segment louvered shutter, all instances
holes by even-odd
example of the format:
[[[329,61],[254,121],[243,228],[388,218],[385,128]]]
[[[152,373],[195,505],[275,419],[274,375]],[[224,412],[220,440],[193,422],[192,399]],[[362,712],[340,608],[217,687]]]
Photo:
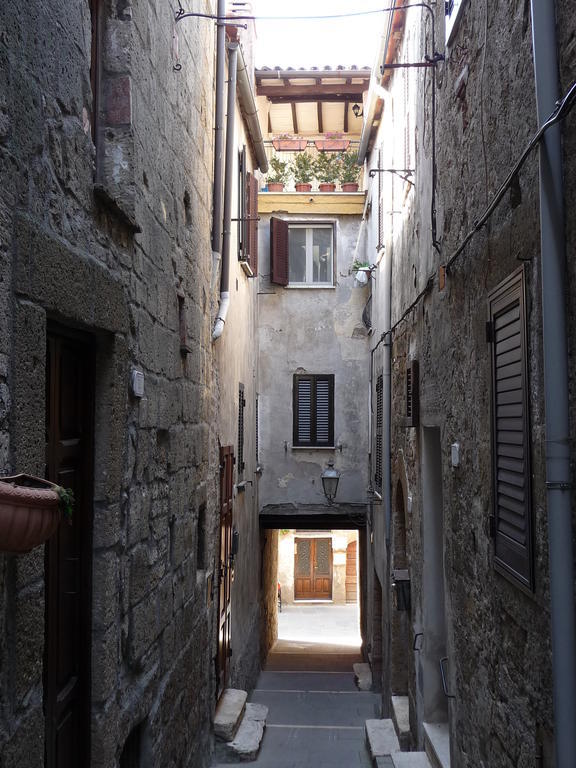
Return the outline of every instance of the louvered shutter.
[[[288,226],[287,222],[277,218],[272,217],[270,223],[270,246],[271,250],[270,257],[271,276],[270,278],[272,283],[284,286],[288,285],[289,279],[288,238]]]
[[[493,470],[495,561],[496,567],[531,589],[533,585],[530,446],[528,408],[526,325],[524,275],[522,269],[495,290],[489,300],[490,322],[489,326],[492,345],[492,368]]]
[[[419,422],[419,370],[418,361],[414,360],[406,366],[405,383],[405,416],[404,423],[406,427],[417,427]]]
[[[243,384],[239,384],[239,391],[238,422],[237,469],[239,477],[242,475],[245,467],[244,454],[244,411],[246,403],[244,395],[244,388]]]
[[[375,485],[378,490],[382,490],[383,448],[383,375],[378,375],[376,386],[376,419],[375,442],[375,460],[374,479]]]
[[[239,186],[238,193],[238,261],[247,261],[249,258],[249,229],[248,225],[249,207],[250,198],[249,193],[249,175],[246,171],[246,149],[244,146],[239,153],[238,174],[238,182]]]
[[[258,274],[258,179],[248,172],[247,177],[247,195],[248,199],[247,203],[248,225],[248,250],[250,267],[254,276]]]
[[[295,375],[294,380],[293,406],[294,412],[294,425],[293,444],[298,447],[305,447],[332,446],[334,442],[334,375]]]

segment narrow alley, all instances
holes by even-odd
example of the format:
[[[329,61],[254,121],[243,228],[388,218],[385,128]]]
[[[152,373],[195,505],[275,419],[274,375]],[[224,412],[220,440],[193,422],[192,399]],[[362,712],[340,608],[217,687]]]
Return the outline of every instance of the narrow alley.
[[[369,768],[372,764],[365,737],[365,720],[380,717],[380,697],[374,692],[358,690],[353,665],[363,662],[360,647],[357,605],[295,604],[284,606],[279,623],[279,638],[269,655],[265,668],[260,674],[256,687],[249,698],[250,702],[266,706],[268,710],[265,734],[259,754],[253,765],[263,768]]]
[[[79,0],[0,0],[0,768],[218,768],[235,762],[261,768],[576,768],[576,1],[572,0]]]

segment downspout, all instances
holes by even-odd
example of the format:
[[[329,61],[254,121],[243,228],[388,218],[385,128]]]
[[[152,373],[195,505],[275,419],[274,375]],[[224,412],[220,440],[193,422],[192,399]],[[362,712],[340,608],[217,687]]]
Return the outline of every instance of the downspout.
[[[244,60],[241,49],[239,49],[239,54],[237,67],[238,94],[243,116],[247,126],[258,168],[265,174],[268,170],[268,161],[265,150],[263,137],[258,116],[257,109],[247,69]]]
[[[546,451],[546,497],[548,517],[552,655],[556,758],[556,768],[572,768],[576,753],[576,631],[573,563],[570,458],[570,435],[567,346],[565,310],[565,238],[561,128],[556,124],[545,133],[540,144],[540,198],[542,298]],[[532,33],[538,121],[540,126],[554,110],[559,95],[555,3],[531,0]]]
[[[213,204],[212,209],[212,252],[214,281],[221,255],[222,190],[222,163],[223,141],[224,98],[225,62],[226,31],[224,22],[217,21],[216,55],[215,110],[214,166]],[[226,0],[218,0],[217,13],[220,20],[224,17],[226,8]]]
[[[233,184],[235,133],[235,105],[237,70],[238,42],[228,44],[228,82],[225,155],[224,187],[223,222],[222,253],[220,288],[220,304],[212,336],[214,342],[222,335],[230,301],[229,286],[231,226],[231,212]]]

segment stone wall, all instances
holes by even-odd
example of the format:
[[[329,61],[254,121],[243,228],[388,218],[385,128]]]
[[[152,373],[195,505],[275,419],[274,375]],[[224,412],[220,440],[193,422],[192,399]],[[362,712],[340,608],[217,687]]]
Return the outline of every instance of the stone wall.
[[[396,73],[391,77],[379,139],[386,167],[396,167],[405,159],[403,142],[387,140],[408,109],[414,128],[415,187],[406,187],[398,181],[385,180],[383,207],[398,211],[386,225],[386,248],[393,262],[392,295],[392,516],[401,487],[412,594],[410,638],[418,637],[419,650],[398,660],[392,643],[393,671],[407,674],[413,728],[419,744],[423,742],[423,724],[434,708],[424,689],[431,673],[426,668],[426,648],[438,626],[430,626],[430,592],[426,587],[431,542],[440,530],[438,588],[443,594],[443,626],[448,688],[457,698],[444,703],[452,739],[452,764],[458,768],[532,766],[542,752],[544,765],[549,766],[553,728],[545,492],[538,185],[538,152],[533,153],[491,218],[454,263],[443,288],[439,267],[447,262],[501,184],[537,128],[528,2],[489,5],[466,3],[453,44],[445,49],[443,9],[435,14],[436,49],[447,56],[433,71]],[[496,572],[488,522],[492,507],[491,391],[490,352],[486,339],[487,297],[491,290],[522,265],[527,286],[535,583],[534,593],[526,592]],[[415,10],[408,17],[398,61],[417,61],[430,51],[430,21]],[[414,359],[419,361],[420,421],[416,429],[404,424],[406,367]],[[431,77],[436,78],[437,233],[439,252],[433,247],[431,211],[432,136]],[[573,78],[573,38],[560,23],[561,75],[564,90]],[[430,450],[437,457],[441,518],[431,526],[430,491],[436,493]],[[572,200],[572,154],[566,150],[566,195]],[[460,467],[451,465],[451,444],[460,443]],[[392,569],[395,565],[397,529],[391,530]],[[568,218],[568,253],[574,236],[572,216]],[[560,17],[569,18],[567,4],[559,3]],[[573,117],[564,126],[568,146]],[[376,329],[385,330],[376,305]]]
[[[210,335],[215,296],[211,281],[210,214],[212,163],[214,25],[208,20],[187,20],[178,27],[181,73],[172,71],[173,19],[170,8],[158,2],[134,3],[109,0],[101,3],[97,152],[92,141],[90,119],[94,112],[90,81],[91,25],[89,5],[33,4],[24,13],[10,0],[0,9],[0,175],[0,471],[44,473],[45,355],[47,322],[83,330],[94,341],[96,366],[93,538],[91,748],[93,766],[116,766],[129,733],[142,722],[141,745],[147,765],[205,766],[210,762],[210,716],[214,700],[215,609],[214,574],[217,540],[218,457],[214,404],[217,395]],[[44,643],[44,562],[42,548],[24,556],[0,555],[0,747],[5,768],[43,763],[42,662]],[[131,368],[144,372],[145,392],[141,400],[130,393]],[[181,327],[185,319],[188,352],[181,353]],[[205,2],[200,10],[214,12],[214,3]]]

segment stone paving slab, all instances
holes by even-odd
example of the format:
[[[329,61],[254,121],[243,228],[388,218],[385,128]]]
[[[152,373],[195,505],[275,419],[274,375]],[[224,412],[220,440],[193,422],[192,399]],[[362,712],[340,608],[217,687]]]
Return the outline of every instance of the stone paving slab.
[[[262,745],[257,760],[249,764],[255,768],[372,768],[371,761],[365,746],[363,729],[356,727],[348,729],[311,727],[307,728],[271,726],[267,725]],[[212,768],[223,768],[219,763]]]
[[[344,672],[340,673],[308,672],[264,671],[259,677],[257,690],[298,690],[321,691],[346,691],[353,692],[357,691],[353,674]]]
[[[251,701],[264,704],[269,707],[268,724],[331,726],[355,726],[364,727],[365,720],[379,716],[380,697],[374,693],[356,691],[347,693],[334,691],[317,693],[297,691],[269,691],[255,690],[251,696]]]

